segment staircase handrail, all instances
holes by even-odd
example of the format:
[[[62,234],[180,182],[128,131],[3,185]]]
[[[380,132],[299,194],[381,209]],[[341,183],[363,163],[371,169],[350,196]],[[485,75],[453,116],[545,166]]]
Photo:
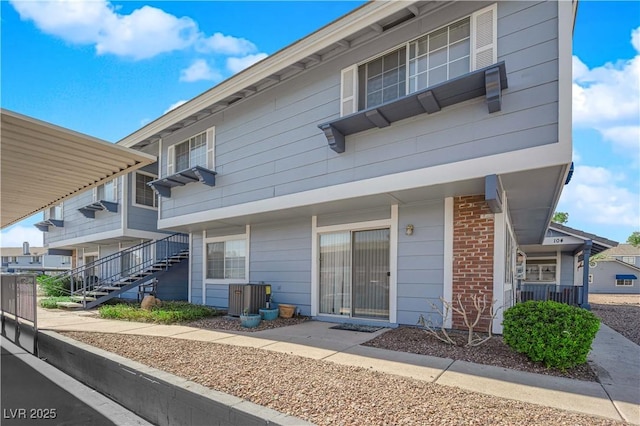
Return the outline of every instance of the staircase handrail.
[[[130,276],[141,270],[150,266],[159,261],[165,260],[171,256],[188,247],[188,234],[179,233],[175,233],[159,240],[154,240],[146,241],[101,258],[55,276],[55,280],[50,285],[57,288],[66,294],[72,295],[80,293],[84,296],[87,291],[91,291],[107,282],[112,282],[116,276]],[[126,255],[137,252],[149,252],[148,248],[155,247],[161,247],[163,243],[167,243],[166,252],[159,257],[156,251],[151,258],[148,257],[142,261],[128,268],[124,268],[122,264],[126,258]],[[105,274],[100,273],[100,278],[96,274],[99,269],[111,263],[117,263],[116,267],[104,268],[112,271]],[[63,282],[66,278],[70,280],[70,289],[67,291],[64,287]],[[169,253],[169,244],[175,244],[175,252]],[[55,283],[60,283],[59,287]]]

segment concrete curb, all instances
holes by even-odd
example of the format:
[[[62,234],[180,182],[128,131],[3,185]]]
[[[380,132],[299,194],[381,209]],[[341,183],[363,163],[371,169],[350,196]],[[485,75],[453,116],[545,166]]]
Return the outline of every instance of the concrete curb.
[[[307,421],[272,410],[227,394],[213,390],[179,377],[79,342],[51,331],[39,331],[39,355],[54,366],[105,395],[154,424],[159,426],[192,425],[201,424],[227,426],[276,425],[288,426],[299,425],[313,425]]]
[[[152,424],[133,413],[127,410],[110,399],[75,379],[23,349],[17,346],[3,336],[1,340],[3,348],[15,356],[21,361],[25,363],[45,376],[50,380],[92,408],[118,425],[141,426],[152,426]]]

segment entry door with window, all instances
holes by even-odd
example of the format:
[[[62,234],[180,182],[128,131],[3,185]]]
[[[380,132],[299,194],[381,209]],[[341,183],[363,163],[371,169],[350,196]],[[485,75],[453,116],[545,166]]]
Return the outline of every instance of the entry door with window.
[[[352,317],[389,320],[390,231],[388,228],[362,231],[350,231],[322,234],[319,239],[320,243],[319,288],[320,292],[319,313],[324,314],[343,315]]]

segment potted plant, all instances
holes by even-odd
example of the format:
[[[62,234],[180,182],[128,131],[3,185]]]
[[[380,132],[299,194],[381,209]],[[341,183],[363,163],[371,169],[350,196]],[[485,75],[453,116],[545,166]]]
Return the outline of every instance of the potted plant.
[[[266,306],[265,308],[261,308],[260,307],[259,312],[263,320],[268,321],[274,320],[278,318],[279,313],[279,309],[276,307],[272,307],[273,299],[270,300],[266,302]]]
[[[279,304],[279,313],[280,317],[285,318],[292,318],[295,313],[296,306],[295,305],[285,304]]]
[[[240,316],[241,325],[246,328],[256,328],[261,323],[262,318],[260,314],[250,314],[246,307],[243,312]]]

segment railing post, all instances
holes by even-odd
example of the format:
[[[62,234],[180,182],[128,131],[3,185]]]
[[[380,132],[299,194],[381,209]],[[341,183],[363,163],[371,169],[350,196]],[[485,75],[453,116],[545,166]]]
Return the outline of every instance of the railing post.
[[[590,310],[590,306],[588,298],[589,294],[589,266],[592,244],[592,240],[587,240],[584,245],[583,252],[583,298],[581,306],[585,309]]]
[[[18,312],[18,297],[19,299],[18,290],[18,281],[17,276],[13,283],[14,287],[14,312],[16,324],[15,325],[14,336],[15,340],[14,341],[19,345],[20,323]]]

